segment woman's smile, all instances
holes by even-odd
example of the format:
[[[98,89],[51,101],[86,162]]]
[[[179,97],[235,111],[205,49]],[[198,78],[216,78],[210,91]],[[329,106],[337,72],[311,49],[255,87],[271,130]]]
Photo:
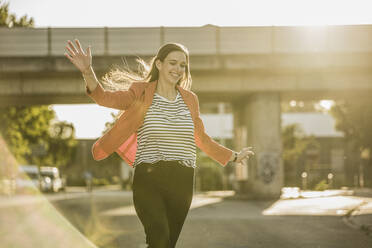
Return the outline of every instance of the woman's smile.
[[[180,76],[180,74],[173,72],[170,73],[173,77],[178,79]]]

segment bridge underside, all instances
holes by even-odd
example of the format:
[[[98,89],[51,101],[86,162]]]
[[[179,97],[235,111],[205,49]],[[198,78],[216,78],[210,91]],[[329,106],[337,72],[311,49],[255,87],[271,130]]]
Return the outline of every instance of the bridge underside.
[[[236,101],[253,93],[266,92],[274,92],[279,93],[282,100],[296,99],[307,100],[330,99],[364,98],[372,93],[372,53],[312,53],[310,54],[259,54],[241,55],[191,56],[190,59],[193,84],[192,90],[196,92],[202,101]],[[91,103],[90,98],[85,95],[85,86],[81,75],[65,57],[28,57],[24,58],[10,57],[0,57],[0,106],[10,105],[37,104],[58,104]],[[109,57],[99,56],[93,58],[93,65],[99,79],[115,65],[121,66],[125,64],[132,70],[137,70],[137,57],[129,56],[123,56]],[[142,56],[143,60],[148,61],[150,57]]]
[[[201,102],[235,102],[245,98],[251,94],[263,92],[274,92],[279,94],[282,101],[291,100],[311,100],[332,99],[336,100],[359,99],[364,99],[372,96],[372,71],[325,71],[299,72],[290,74],[269,72],[254,72],[238,70],[234,71],[216,71],[204,72],[196,71],[192,72],[193,80],[192,90],[198,94]],[[0,106],[19,105],[50,104],[68,104],[93,103],[89,97],[85,94],[85,84],[81,75],[75,72],[45,72],[41,73],[23,73],[3,74],[0,80]],[[99,77],[104,74],[98,72]]]

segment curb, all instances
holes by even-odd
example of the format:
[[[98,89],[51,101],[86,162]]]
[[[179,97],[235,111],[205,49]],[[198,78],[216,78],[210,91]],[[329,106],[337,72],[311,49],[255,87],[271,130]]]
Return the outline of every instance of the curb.
[[[113,191],[101,189],[103,190],[99,190],[90,192],[65,192],[57,194],[47,194],[25,195],[18,195],[7,197],[0,197],[0,209],[6,207],[17,206],[21,206],[26,204],[30,204],[39,203],[45,201],[52,202],[66,200],[71,200],[75,199],[92,197],[99,196],[130,196],[132,192],[124,191]]]
[[[360,209],[363,205],[367,204],[366,200],[365,202],[364,200],[363,202],[348,211],[342,218],[343,222],[350,227],[357,230],[361,230],[364,233],[369,236],[372,236],[372,225],[358,224],[354,219],[355,216],[357,216]]]

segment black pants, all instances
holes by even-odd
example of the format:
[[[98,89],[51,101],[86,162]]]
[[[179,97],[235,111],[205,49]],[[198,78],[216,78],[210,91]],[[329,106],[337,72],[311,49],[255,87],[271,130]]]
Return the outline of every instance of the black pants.
[[[194,168],[184,166],[175,161],[160,161],[154,164],[144,163],[136,165],[133,183],[133,199],[136,212],[144,228],[146,236],[146,242],[149,248],[174,248],[189,210],[192,201],[194,180]]]

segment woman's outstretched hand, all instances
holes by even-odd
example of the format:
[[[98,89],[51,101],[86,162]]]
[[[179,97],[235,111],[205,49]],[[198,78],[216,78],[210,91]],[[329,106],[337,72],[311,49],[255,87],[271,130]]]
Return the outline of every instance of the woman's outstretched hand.
[[[89,45],[87,49],[85,54],[84,50],[82,48],[78,39],[75,39],[76,47],[74,45],[70,40],[68,40],[68,44],[66,47],[68,51],[63,54],[75,65],[75,67],[78,69],[83,73],[89,70],[91,66],[92,62],[91,49]]]
[[[245,159],[250,157],[254,155],[254,152],[252,151],[252,147],[246,147],[242,149],[238,154],[236,162],[238,164],[246,165]]]

